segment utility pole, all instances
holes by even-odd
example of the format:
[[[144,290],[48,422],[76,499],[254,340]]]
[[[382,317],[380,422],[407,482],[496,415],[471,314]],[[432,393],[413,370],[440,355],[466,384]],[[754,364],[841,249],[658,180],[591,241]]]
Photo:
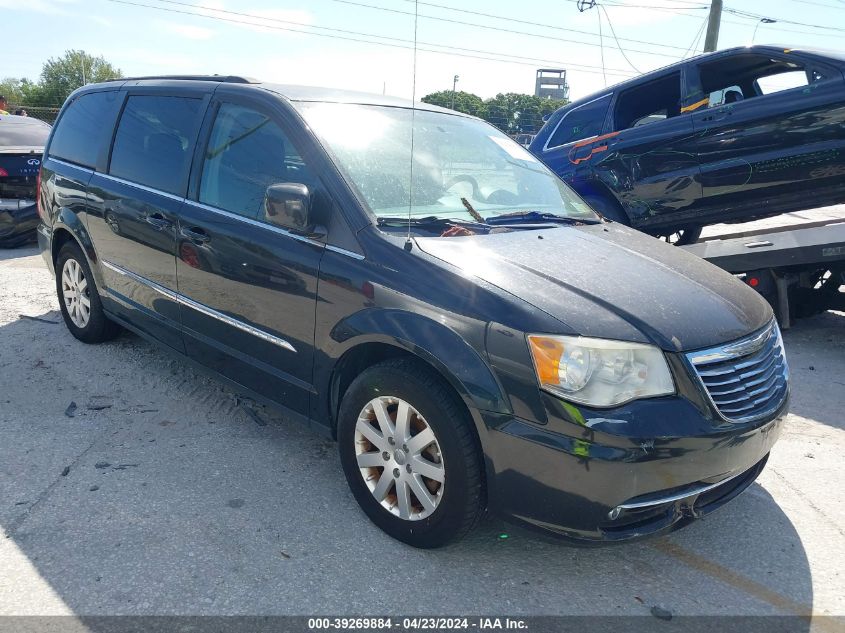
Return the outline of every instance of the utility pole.
[[[459,75],[454,75],[453,80],[453,88],[451,98],[451,109],[455,110],[454,109],[455,101],[456,85],[459,79]]]
[[[704,47],[704,52],[711,52],[717,49],[721,17],[723,6],[723,0],[711,0],[711,4]]]

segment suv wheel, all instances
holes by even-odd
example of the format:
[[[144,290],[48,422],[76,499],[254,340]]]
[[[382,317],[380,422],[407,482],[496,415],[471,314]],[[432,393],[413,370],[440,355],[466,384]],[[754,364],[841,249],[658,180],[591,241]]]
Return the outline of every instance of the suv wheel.
[[[416,547],[427,548],[439,547],[462,537],[475,525],[483,511],[482,461],[474,430],[456,395],[435,373],[416,361],[403,359],[387,361],[369,368],[355,379],[344,396],[339,415],[338,439],[341,462],[352,493],[370,520],[392,537]]]
[[[62,315],[66,325],[75,338],[86,343],[97,343],[112,339],[121,332],[121,328],[105,316],[97,289],[86,258],[79,246],[74,243],[67,243],[61,248],[56,264],[56,276],[57,292]]]

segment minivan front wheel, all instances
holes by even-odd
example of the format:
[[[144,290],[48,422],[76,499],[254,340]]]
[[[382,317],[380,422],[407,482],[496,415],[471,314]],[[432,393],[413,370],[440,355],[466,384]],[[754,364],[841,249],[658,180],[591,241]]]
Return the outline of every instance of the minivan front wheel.
[[[56,277],[57,293],[61,311],[66,325],[75,338],[86,343],[98,343],[114,338],[121,330],[119,326],[107,318],[103,310],[99,294],[86,258],[78,245],[70,242],[61,247],[56,263]]]
[[[343,398],[338,423],[338,436],[341,461],[352,493],[370,520],[392,537],[416,547],[429,548],[438,547],[461,538],[475,525],[483,510],[482,460],[471,423],[457,396],[440,377],[420,363],[403,359],[387,361],[367,369],[353,381]]]

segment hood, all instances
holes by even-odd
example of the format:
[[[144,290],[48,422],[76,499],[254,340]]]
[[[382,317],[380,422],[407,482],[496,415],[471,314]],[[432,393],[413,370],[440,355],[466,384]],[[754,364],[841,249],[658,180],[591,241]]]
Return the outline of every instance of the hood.
[[[679,248],[615,223],[593,225],[565,226],[539,230],[528,230],[467,237],[417,238],[416,243],[422,251],[498,287],[554,317],[565,326],[561,332],[604,338],[653,343],[668,351],[686,351],[718,345],[744,336],[766,325],[772,318],[771,308],[760,295],[730,274]]]

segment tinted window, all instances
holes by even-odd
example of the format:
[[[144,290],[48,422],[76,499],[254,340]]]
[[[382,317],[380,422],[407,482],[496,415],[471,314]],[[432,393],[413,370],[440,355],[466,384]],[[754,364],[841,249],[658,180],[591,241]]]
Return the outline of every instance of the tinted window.
[[[266,189],[271,185],[281,183],[300,183],[312,186],[312,179],[304,163],[279,126],[266,116],[247,107],[231,104],[223,104],[219,109],[206,150],[199,193],[199,201],[253,219],[262,220],[264,216],[263,205]]]
[[[190,161],[196,127],[200,116],[202,100],[194,98],[159,96],[130,96],[127,102],[116,133],[109,172],[115,176],[150,187],[182,196]]]
[[[2,116],[0,120],[0,147],[19,146],[28,146],[41,147],[45,145],[51,129],[49,125],[39,120],[26,117],[20,117]]]
[[[553,133],[547,145],[550,149],[555,147],[587,138],[599,135],[602,129],[610,101],[610,94],[567,112]]]
[[[87,93],[75,99],[65,110],[58,122],[49,149],[49,155],[77,164],[94,168],[101,150],[109,143],[117,110],[119,106],[120,94],[116,91]]]

